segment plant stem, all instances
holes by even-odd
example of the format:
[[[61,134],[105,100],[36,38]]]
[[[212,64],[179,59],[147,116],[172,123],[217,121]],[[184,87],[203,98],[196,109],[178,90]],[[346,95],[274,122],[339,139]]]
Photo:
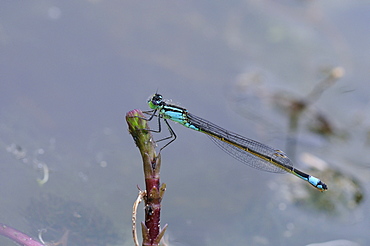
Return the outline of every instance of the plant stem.
[[[146,189],[146,196],[144,197],[145,205],[145,223],[142,223],[143,243],[142,245],[149,246],[154,246],[158,245],[165,232],[167,225],[161,231],[160,227],[160,223],[161,201],[166,188],[165,184],[160,185],[160,155],[156,155],[155,147],[156,145],[154,141],[150,130],[149,129],[148,122],[143,114],[140,110],[132,110],[126,114],[126,120],[128,124],[130,133],[140,151],[142,157]]]
[[[2,235],[12,240],[22,246],[43,246],[45,245],[33,239],[29,236],[11,227],[4,224],[0,223],[0,235]]]

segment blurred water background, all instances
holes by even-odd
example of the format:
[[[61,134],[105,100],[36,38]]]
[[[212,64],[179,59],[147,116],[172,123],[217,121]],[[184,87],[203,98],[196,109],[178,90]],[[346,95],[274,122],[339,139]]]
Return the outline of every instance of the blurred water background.
[[[161,181],[168,184],[162,209],[162,224],[169,223],[166,240],[172,245],[304,245],[334,241],[331,245],[370,245],[370,209],[369,203],[370,153],[370,82],[370,1],[316,1],[270,0],[194,1],[108,1],[90,0],[62,1],[37,1],[1,1],[0,9],[0,221],[37,238],[39,227],[50,228],[44,235],[49,240],[59,240],[65,230],[75,230],[54,214],[69,214],[74,219],[86,219],[83,225],[89,224],[89,230],[81,233],[101,235],[92,245],[132,245],[131,228],[131,209],[138,192],[136,186],[144,187],[141,159],[125,123],[125,113],[136,108],[146,110],[148,97],[157,91],[188,110],[225,128],[284,150],[289,146],[286,141],[289,130],[289,115],[273,107],[278,105],[276,98],[288,102],[301,101],[336,68],[341,74],[302,115],[299,128],[294,132],[295,146],[293,153],[298,168],[319,177],[327,183],[329,190],[323,194],[291,175],[272,174],[255,170],[239,163],[212,144],[207,137],[172,123],[178,139],[162,153]],[[329,135],[313,129],[324,121],[317,121],[318,115],[323,117],[331,130]],[[104,223],[94,222],[84,217],[97,213],[83,211],[98,211]],[[43,180],[45,168],[50,171],[49,181],[40,186],[36,180]],[[15,245],[7,239],[0,237],[0,245]],[[43,206],[48,203],[49,198],[52,209]],[[143,213],[139,209],[139,221]]]

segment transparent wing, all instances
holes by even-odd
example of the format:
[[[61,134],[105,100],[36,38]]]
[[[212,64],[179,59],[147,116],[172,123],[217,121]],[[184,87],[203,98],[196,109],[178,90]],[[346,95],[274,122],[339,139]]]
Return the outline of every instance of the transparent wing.
[[[229,144],[209,135],[208,135],[211,140],[220,148],[228,154],[239,161],[245,164],[254,168],[269,172],[278,173],[285,173],[287,172],[283,169],[278,167],[271,163],[252,154],[233,145]]]
[[[187,116],[190,123],[192,125],[200,131],[207,134],[215,144],[231,156],[240,161],[254,168],[270,172],[283,173],[287,171],[292,171],[293,167],[293,163],[286,155],[283,151],[273,148],[269,146],[224,129],[210,122],[192,114],[188,113]]]

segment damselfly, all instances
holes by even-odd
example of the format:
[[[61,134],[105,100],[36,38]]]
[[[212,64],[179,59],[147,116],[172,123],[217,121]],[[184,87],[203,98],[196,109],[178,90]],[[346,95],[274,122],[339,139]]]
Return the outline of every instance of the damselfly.
[[[151,116],[146,120],[151,120],[154,116],[158,116],[159,128],[159,132],[161,129],[160,121],[162,118],[167,125],[170,132],[171,136],[165,139],[173,138],[161,148],[161,150],[176,139],[176,135],[167,120],[168,119],[179,123],[188,128],[207,134],[211,139],[217,145],[223,150],[236,159],[250,166],[261,170],[278,173],[286,172],[291,173],[300,178],[308,182],[317,189],[321,191],[327,190],[327,185],[317,178],[307,174],[293,167],[293,163],[283,151],[273,148],[261,143],[224,129],[210,122],[188,112],[187,109],[174,105],[168,103],[163,99],[162,95],[156,93],[152,97],[148,99],[148,105],[153,111]]]

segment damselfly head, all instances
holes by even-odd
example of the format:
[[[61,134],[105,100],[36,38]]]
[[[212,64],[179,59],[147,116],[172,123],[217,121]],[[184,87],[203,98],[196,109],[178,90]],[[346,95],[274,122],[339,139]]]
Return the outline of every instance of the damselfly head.
[[[161,95],[157,93],[152,96],[152,97],[148,99],[148,103],[150,108],[155,109],[159,107],[164,105],[164,103],[162,95]]]

